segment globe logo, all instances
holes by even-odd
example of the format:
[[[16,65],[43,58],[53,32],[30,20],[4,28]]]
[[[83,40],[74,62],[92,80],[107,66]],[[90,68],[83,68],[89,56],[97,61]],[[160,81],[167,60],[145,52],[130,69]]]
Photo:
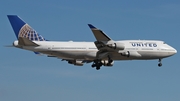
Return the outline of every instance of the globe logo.
[[[26,24],[20,29],[18,37],[23,37],[33,41],[45,41],[45,39],[40,35],[32,28],[27,24]]]

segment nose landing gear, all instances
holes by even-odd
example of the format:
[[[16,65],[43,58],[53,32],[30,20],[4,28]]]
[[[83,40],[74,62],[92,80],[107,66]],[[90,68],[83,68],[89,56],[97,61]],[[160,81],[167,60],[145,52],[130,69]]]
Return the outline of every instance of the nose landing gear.
[[[162,66],[161,59],[159,59],[159,61],[158,66],[161,67]]]

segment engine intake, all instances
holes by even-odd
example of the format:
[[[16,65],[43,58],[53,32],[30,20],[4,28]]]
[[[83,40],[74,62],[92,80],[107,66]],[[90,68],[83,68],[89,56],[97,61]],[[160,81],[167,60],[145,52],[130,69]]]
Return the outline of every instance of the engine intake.
[[[123,43],[117,42],[113,42],[115,43],[111,43],[109,44],[108,42],[107,46],[116,50],[124,50],[125,47]]]

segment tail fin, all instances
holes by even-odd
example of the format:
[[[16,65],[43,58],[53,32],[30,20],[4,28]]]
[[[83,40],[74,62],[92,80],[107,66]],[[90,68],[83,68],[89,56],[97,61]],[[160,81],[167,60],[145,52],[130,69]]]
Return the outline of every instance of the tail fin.
[[[32,41],[45,41],[45,39],[40,35],[31,27],[26,23],[19,17],[16,15],[7,15],[8,18],[14,31],[17,38],[18,40],[20,36],[21,37],[26,38]]]

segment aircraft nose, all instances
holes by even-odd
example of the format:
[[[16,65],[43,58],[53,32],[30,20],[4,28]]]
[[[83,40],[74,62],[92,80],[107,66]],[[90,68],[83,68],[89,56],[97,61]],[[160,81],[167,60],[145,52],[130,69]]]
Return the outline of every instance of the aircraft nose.
[[[175,50],[174,48],[174,54],[178,53],[177,52],[176,48]]]
[[[173,55],[177,53],[177,50],[173,48],[171,49],[174,50],[169,53],[172,55]]]

